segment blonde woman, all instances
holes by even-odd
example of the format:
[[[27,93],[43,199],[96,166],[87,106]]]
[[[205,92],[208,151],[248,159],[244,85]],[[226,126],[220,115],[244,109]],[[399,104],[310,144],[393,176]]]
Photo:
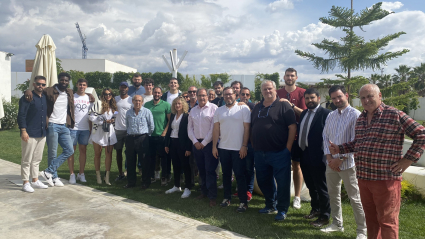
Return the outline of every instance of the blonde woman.
[[[107,185],[111,185],[109,181],[110,171],[111,167],[113,146],[117,141],[115,131],[114,129],[115,117],[117,110],[116,102],[110,88],[105,88],[102,92],[100,99],[93,106],[90,111],[90,115],[89,119],[93,122],[92,131],[90,139],[90,142],[93,142],[93,145],[95,153],[94,161],[96,173],[97,181],[98,184],[102,184],[102,181],[100,173],[100,161],[102,150],[102,148],[105,148],[105,175],[104,180]]]
[[[192,148],[192,143],[188,136],[187,126],[188,124],[188,111],[189,107],[185,99],[181,96],[180,96],[173,100],[171,108],[170,125],[168,128],[165,138],[165,152],[171,156],[174,174],[174,187],[166,191],[166,194],[181,191],[180,182],[180,175],[183,170],[185,177],[185,188],[181,198],[185,198],[190,197],[192,184],[191,179],[191,167],[189,163],[189,158]]]

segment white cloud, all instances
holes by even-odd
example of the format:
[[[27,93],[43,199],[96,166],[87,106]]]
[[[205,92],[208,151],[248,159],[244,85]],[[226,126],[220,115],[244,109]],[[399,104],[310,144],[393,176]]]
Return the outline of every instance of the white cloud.
[[[287,9],[293,9],[294,7],[294,5],[291,0],[278,0],[276,1],[271,3],[270,2],[266,8],[266,11],[272,13],[281,11]]]
[[[388,11],[392,11],[398,9],[400,9],[403,5],[404,4],[398,1],[394,2],[382,2],[382,4],[381,8]]]

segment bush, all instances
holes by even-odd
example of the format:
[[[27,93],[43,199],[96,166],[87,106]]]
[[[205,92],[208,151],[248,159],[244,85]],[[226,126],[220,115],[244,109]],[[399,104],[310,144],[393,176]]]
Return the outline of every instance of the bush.
[[[4,118],[0,119],[1,123],[1,128],[4,129],[11,129],[17,127],[17,121],[19,105],[18,104],[9,102],[4,99],[2,99],[4,111]]]
[[[403,180],[401,183],[401,197],[402,201],[414,201],[423,199],[423,196],[415,186],[407,181],[408,180]]]

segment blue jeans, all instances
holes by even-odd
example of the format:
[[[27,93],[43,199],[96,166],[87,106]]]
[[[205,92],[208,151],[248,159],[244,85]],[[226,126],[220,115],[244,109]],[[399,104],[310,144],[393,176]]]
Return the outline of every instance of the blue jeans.
[[[193,146],[192,152],[196,161],[199,172],[199,176],[201,177],[201,184],[202,194],[207,195],[209,199],[216,199],[217,195],[217,175],[215,171],[218,165],[218,159],[215,158],[212,153],[212,142],[209,142],[202,150],[197,150],[195,146]]]
[[[72,141],[73,141],[73,145],[76,146],[77,144],[77,143],[81,145],[88,145],[88,143],[90,136],[90,131],[88,130],[74,130],[70,129],[70,133]]]
[[[62,125],[51,123],[49,122],[46,136],[46,140],[48,148],[48,168],[44,170],[52,174],[54,179],[58,177],[57,173],[57,169],[74,153],[73,146],[73,141],[72,141],[69,128],[66,127],[66,125]],[[57,152],[58,144],[63,148],[63,152],[57,157]]]
[[[231,194],[232,180],[231,182],[232,174],[232,169],[236,177],[238,192],[238,196],[241,203],[247,203],[247,187],[245,178],[246,164],[245,158],[241,159],[239,155],[239,151],[232,150],[218,149],[219,153],[223,176],[224,195],[224,199],[231,199]]]
[[[291,152],[287,149],[279,151],[255,151],[255,163],[257,182],[263,194],[264,194],[266,207],[271,208],[275,208],[277,203],[277,210],[280,212],[287,212],[290,204],[290,195],[291,173]],[[276,180],[278,191],[276,188],[274,180]]]
[[[254,182],[255,178],[254,171],[254,150],[251,144],[249,142],[248,145],[247,156],[245,157],[246,165],[245,177],[247,190],[248,191],[252,194],[254,187]]]

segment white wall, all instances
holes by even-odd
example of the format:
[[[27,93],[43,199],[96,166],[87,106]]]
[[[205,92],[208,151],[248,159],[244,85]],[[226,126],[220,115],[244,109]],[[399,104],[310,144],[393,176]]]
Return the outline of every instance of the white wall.
[[[23,95],[21,91],[17,90],[15,90],[18,84],[22,84],[23,83],[27,80],[31,78],[31,72],[12,72],[11,75],[11,95],[13,96],[20,97]]]
[[[4,98],[8,101],[10,102],[11,100],[11,90],[10,92],[11,86],[11,58],[13,57],[7,56],[7,52],[4,52],[0,51],[0,85],[1,83],[0,92],[0,98]]]
[[[94,71],[105,72],[114,73],[118,71],[127,72],[137,72],[136,68],[129,67],[118,63],[103,59],[60,59],[62,68],[66,71],[73,70],[83,71],[84,73],[89,72],[96,72]]]
[[[107,60],[105,60],[105,72],[114,73],[119,71],[124,72],[137,72],[137,69],[135,68],[129,67],[119,63],[114,62]]]

